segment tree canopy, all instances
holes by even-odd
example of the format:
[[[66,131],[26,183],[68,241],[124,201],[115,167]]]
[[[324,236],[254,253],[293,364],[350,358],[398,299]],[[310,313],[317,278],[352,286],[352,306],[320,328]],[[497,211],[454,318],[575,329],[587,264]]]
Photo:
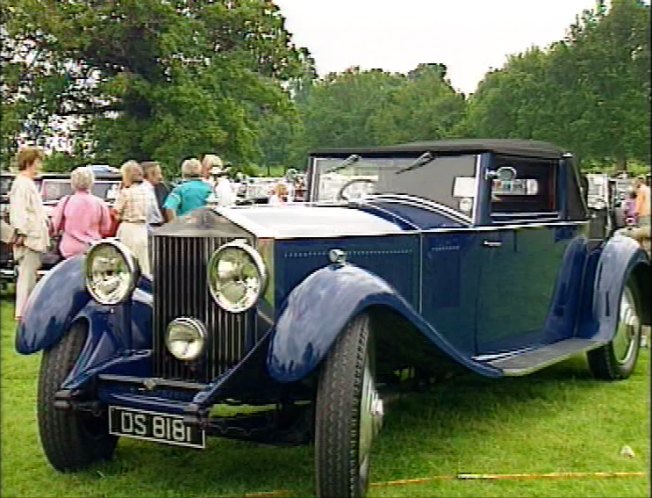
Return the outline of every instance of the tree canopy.
[[[602,1],[595,10],[585,11],[569,29],[567,37],[545,50],[534,48],[509,58],[504,67],[486,75],[469,102],[467,131],[475,136],[531,138],[552,141],[573,151],[582,159],[605,164],[616,164],[622,169],[632,160],[650,164],[650,6],[637,0],[613,0],[609,11]]]
[[[164,164],[176,166],[182,158],[207,152],[217,152],[234,161],[254,161],[260,156],[257,139],[261,114],[273,113],[279,116],[291,114],[292,104],[281,83],[303,75],[312,64],[307,51],[294,46],[278,7],[269,0],[119,0],[10,0],[2,5],[1,29],[5,42],[2,48],[3,154],[9,154],[15,145],[12,139],[21,129],[35,137],[42,135],[54,116],[75,116],[77,125],[76,135],[87,138],[77,143],[90,143],[96,160],[119,164],[127,158],[163,160]]]

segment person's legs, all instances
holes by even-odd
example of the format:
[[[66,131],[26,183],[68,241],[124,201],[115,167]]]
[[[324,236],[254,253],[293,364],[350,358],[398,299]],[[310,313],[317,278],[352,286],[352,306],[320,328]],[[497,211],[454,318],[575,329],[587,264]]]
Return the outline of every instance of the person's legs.
[[[118,238],[131,250],[138,261],[142,273],[151,275],[150,270],[148,245],[148,239],[147,226],[144,224],[139,224],[122,222],[118,231]]]
[[[36,283],[37,271],[41,265],[41,254],[28,248],[24,247],[17,253],[18,263],[18,276],[16,284],[16,302],[15,315],[16,319],[21,318],[28,299]]]

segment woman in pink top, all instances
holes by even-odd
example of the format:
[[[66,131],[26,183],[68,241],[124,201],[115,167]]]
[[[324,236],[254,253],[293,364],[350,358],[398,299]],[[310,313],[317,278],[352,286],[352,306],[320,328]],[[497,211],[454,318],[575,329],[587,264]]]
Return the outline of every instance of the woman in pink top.
[[[90,192],[92,186],[94,182],[94,175],[92,169],[87,167],[78,167],[71,174],[71,185],[75,193],[62,198],[52,212],[52,225],[54,234],[62,233],[62,238],[59,247],[61,254],[65,259],[79,254],[83,254],[91,243],[102,238],[102,234],[110,231],[111,219],[109,209],[105,202]]]

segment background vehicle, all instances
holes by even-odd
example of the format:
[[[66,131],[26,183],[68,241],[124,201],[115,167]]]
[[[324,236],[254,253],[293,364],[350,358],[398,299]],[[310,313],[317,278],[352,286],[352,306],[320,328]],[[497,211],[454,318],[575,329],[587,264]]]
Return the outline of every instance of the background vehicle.
[[[632,189],[632,179],[628,178],[611,178],[609,183],[611,200],[610,204],[612,211],[612,219],[614,230],[622,228],[626,226],[625,211],[624,213],[625,202],[629,193]]]
[[[589,237],[597,239],[602,239],[611,235],[613,231],[613,208],[612,201],[609,190],[609,178],[607,174],[587,174],[588,191],[587,202],[591,222]]]
[[[7,244],[0,241],[0,285],[4,289],[9,283],[15,281],[15,263],[13,257],[13,249]],[[9,224],[9,200],[8,196],[14,176],[14,174],[2,172],[0,175],[0,218]]]
[[[369,481],[371,446],[383,422],[385,393],[406,377],[423,380],[464,369],[486,377],[522,376],[575,355],[586,353],[591,371],[600,380],[626,379],[636,366],[642,324],[650,324],[650,260],[633,240],[617,235],[606,241],[589,239],[587,210],[572,157],[549,143],[508,140],[454,140],[369,148],[320,150],[311,154],[306,204],[199,209],[153,232],[153,279],[141,276],[135,258],[118,241],[99,242],[83,257],[67,260],[47,275],[36,288],[15,340],[20,354],[43,352],[37,405],[41,439],[47,459],[58,471],[76,470],[113,455],[117,438],[123,436],[202,449],[208,435],[270,443],[296,443],[314,440],[317,495],[322,496],[363,496]]]

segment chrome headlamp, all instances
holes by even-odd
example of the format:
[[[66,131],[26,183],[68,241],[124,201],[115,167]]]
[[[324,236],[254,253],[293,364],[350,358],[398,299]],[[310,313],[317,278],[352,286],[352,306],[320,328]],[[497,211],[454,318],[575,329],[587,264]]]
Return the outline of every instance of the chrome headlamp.
[[[103,240],[91,246],[87,253],[85,263],[86,288],[93,298],[102,305],[114,305],[122,302],[130,297],[140,277],[140,267],[133,253],[123,244],[115,240]]]
[[[234,241],[221,246],[210,258],[207,269],[207,278],[210,291],[217,304],[227,311],[234,313],[244,312],[254,305],[265,288],[267,279],[267,272],[263,261],[259,253],[243,241]]]
[[[165,339],[167,350],[179,360],[188,361],[194,360],[200,356],[204,350],[207,339],[207,332],[203,325],[199,321],[189,318],[184,317],[173,320],[168,326]]]

